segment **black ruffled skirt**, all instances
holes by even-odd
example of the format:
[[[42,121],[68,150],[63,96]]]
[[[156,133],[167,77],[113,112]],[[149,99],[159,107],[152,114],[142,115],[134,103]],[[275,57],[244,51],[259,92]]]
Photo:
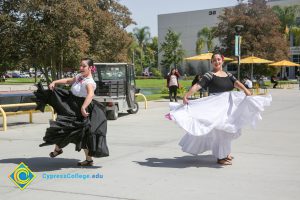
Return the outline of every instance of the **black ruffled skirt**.
[[[56,121],[50,120],[50,128],[47,128],[45,136],[43,137],[44,143],[39,146],[43,146],[56,144],[62,149],[70,143],[76,144],[75,150],[79,151],[82,149],[89,149],[89,156],[98,157],[102,157],[109,156],[109,152],[106,141],[107,124],[107,120],[105,115],[104,108],[101,104],[93,100],[88,107],[87,110],[89,117],[85,118],[82,115],[80,110],[85,98],[74,96],[70,91],[59,88],[55,88],[53,91],[49,90],[44,90],[41,84],[38,84],[38,90],[34,93],[36,97],[37,109],[43,112],[47,103],[52,106],[57,114],[57,118]]]

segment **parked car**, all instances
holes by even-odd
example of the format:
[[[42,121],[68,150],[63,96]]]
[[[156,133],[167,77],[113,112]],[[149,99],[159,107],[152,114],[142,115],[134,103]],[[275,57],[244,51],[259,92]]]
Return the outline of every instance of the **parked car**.
[[[21,78],[20,74],[16,73],[12,73],[12,78]]]
[[[25,73],[20,73],[20,77],[23,78],[30,78],[29,74]]]
[[[7,72],[4,76],[6,77],[4,78],[12,78],[12,74],[8,73]]]

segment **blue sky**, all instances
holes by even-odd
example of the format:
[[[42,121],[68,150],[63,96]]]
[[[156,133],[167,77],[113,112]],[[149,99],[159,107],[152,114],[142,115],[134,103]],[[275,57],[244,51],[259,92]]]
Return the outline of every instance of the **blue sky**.
[[[197,10],[208,9],[222,7],[233,6],[237,4],[237,0],[119,0],[119,3],[124,5],[131,11],[132,17],[137,24],[133,26],[128,27],[126,31],[131,31],[136,27],[142,28],[140,27],[148,26],[151,32],[151,36],[157,36],[157,16],[160,14],[191,11]]]

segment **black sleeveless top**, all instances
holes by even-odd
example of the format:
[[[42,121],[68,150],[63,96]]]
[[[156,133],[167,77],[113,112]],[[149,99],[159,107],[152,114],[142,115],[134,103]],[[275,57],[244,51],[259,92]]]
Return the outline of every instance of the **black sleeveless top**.
[[[220,77],[215,75],[211,72],[207,72],[198,83],[201,87],[206,89],[208,86],[209,92],[210,93],[214,93],[225,92],[230,91],[234,89],[234,83],[238,80],[230,73],[226,72],[228,76],[224,77]]]

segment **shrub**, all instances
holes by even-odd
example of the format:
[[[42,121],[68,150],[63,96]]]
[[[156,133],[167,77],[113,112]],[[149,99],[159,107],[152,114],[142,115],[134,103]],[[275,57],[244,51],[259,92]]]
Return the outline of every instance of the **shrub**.
[[[184,87],[180,86],[177,91],[177,93],[179,96],[183,96],[186,92],[186,89]],[[167,87],[163,87],[161,91],[162,94],[168,94],[169,93],[169,89]]]
[[[162,94],[168,94],[169,93],[169,89],[167,87],[163,87],[161,91]]]
[[[177,91],[177,93],[181,96],[185,94],[186,93],[186,89],[184,87],[180,86]]]
[[[151,71],[153,76],[162,78],[162,73],[160,72],[161,71],[155,68],[151,68]]]

